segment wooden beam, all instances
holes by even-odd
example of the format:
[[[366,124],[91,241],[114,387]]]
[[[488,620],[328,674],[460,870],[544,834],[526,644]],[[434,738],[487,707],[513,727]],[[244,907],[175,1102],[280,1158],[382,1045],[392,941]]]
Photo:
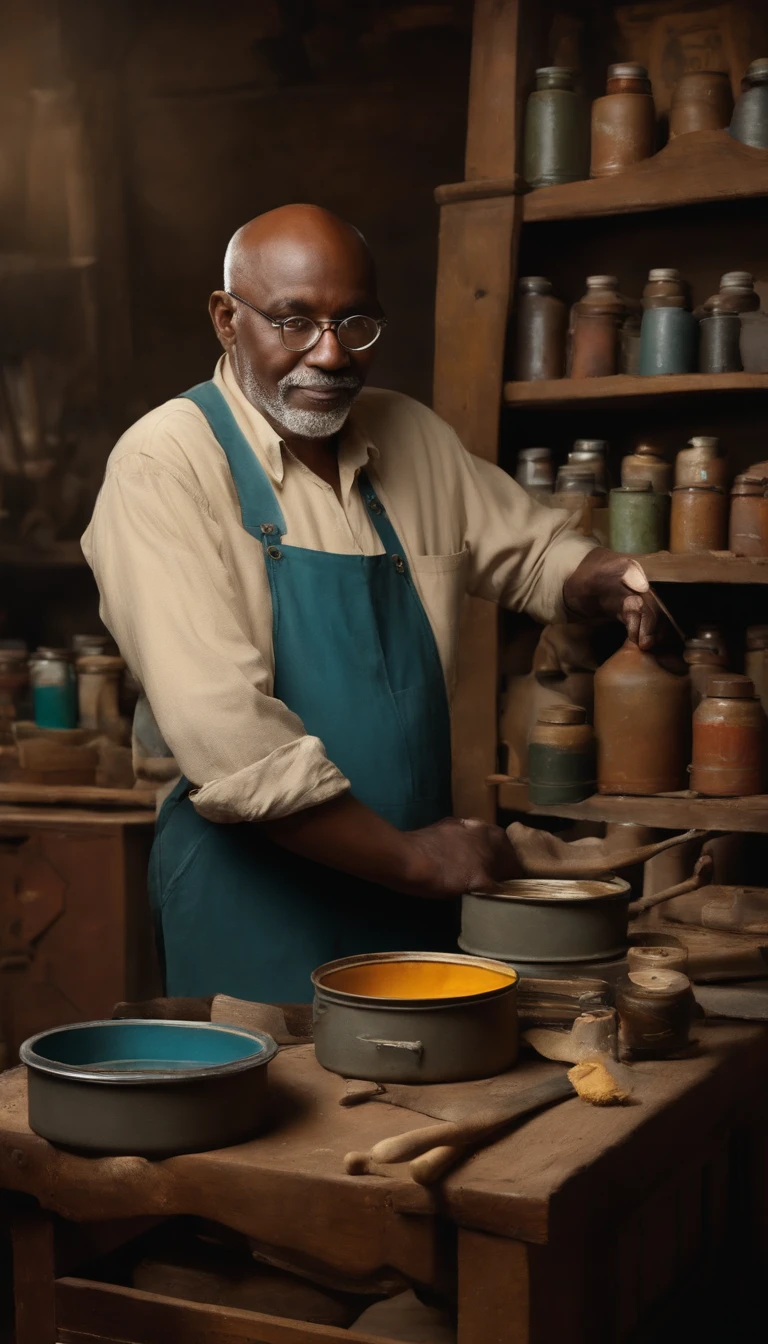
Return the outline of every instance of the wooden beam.
[[[53,1224],[51,1216],[30,1200],[13,1208],[11,1228],[12,1232],[15,1312],[15,1344],[57,1344],[54,1287],[55,1274]]]

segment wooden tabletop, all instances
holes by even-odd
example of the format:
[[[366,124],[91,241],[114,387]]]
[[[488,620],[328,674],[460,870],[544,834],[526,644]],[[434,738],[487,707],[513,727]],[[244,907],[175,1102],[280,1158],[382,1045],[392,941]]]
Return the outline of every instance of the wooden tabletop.
[[[413,1184],[405,1166],[392,1167],[392,1176],[346,1176],[342,1162],[347,1151],[366,1149],[381,1138],[434,1122],[428,1117],[374,1101],[351,1109],[338,1106],[346,1083],[318,1066],[311,1045],[283,1050],[269,1068],[277,1121],[268,1133],[242,1146],[154,1162],[138,1158],[83,1158],[56,1149],[28,1130],[25,1071],[19,1068],[0,1076],[0,1188],[31,1193],[47,1208],[77,1222],[152,1216],[195,1215],[216,1220],[261,1242],[284,1247],[348,1273],[365,1275],[388,1263],[425,1282],[435,1281],[438,1250],[437,1215],[465,1227],[533,1243],[546,1244],[562,1214],[587,1198],[592,1215],[608,1216],[644,1198],[648,1188],[676,1170],[691,1138],[713,1130],[741,1109],[768,1067],[768,1032],[763,1026],[725,1023],[699,1027],[696,1050],[686,1059],[633,1064],[634,1103],[623,1107],[593,1108],[575,1097],[537,1116],[469,1160],[432,1192]],[[516,1070],[521,1088],[558,1072],[562,1066],[527,1057]]]

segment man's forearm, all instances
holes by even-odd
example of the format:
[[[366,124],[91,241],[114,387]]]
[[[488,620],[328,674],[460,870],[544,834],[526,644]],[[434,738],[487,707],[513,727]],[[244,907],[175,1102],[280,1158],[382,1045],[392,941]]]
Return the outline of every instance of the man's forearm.
[[[292,852],[327,866],[397,890],[416,890],[430,885],[432,878],[429,861],[407,832],[400,831],[349,793],[329,801],[261,825],[271,839]]]

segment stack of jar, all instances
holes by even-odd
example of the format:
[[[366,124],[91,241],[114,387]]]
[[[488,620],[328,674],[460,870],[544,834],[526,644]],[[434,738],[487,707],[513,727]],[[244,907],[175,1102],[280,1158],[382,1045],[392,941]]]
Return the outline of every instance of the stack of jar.
[[[11,745],[14,740],[13,728],[16,722],[32,718],[38,727],[46,729],[66,729],[83,728],[101,732],[118,740],[125,735],[119,707],[120,688],[125,666],[121,658],[108,652],[111,642],[108,636],[75,635],[71,648],[41,646],[30,655],[24,647],[0,647],[0,744]]]
[[[605,794],[652,795],[690,789],[704,797],[731,797],[761,794],[766,786],[766,747],[768,743],[768,719],[752,678],[728,671],[724,648],[701,636],[687,642],[684,667],[674,671],[629,641],[596,672],[594,684],[598,791]],[[768,645],[768,628],[760,627],[753,632],[753,666],[759,654],[761,671]]]

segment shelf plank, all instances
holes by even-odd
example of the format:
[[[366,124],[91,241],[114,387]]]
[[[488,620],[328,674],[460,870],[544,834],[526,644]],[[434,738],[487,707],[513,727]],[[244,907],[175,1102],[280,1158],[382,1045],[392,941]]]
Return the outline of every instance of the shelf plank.
[[[768,151],[752,148],[734,140],[726,130],[695,132],[672,140],[657,154],[623,173],[604,178],[544,188],[525,196],[523,219],[527,223],[644,212],[726,200],[739,200],[768,196]]]
[[[620,374],[595,378],[546,380],[504,383],[504,404],[511,408],[567,409],[571,406],[617,402],[627,409],[635,402],[647,403],[649,399],[665,399],[684,396],[719,395],[740,392],[765,392],[768,388],[768,373],[739,373],[717,374],[696,373],[647,377]]]
[[[109,788],[92,785],[44,785],[12,783],[0,783],[0,804],[33,805],[79,805],[83,806],[155,809],[157,789],[152,788],[131,789],[119,788]]]
[[[713,552],[679,555],[665,551],[636,557],[651,582],[740,584],[768,584],[768,557],[753,558],[736,556],[729,552]]]
[[[498,776],[491,781],[497,789],[498,805],[503,809],[538,816],[549,816],[567,819],[600,822],[618,821],[639,823],[662,829],[681,831],[692,829],[762,833],[768,833],[768,795],[723,799],[701,798],[689,792],[643,797],[595,795],[577,804],[541,807],[530,804],[526,783],[510,779],[500,782]]]

